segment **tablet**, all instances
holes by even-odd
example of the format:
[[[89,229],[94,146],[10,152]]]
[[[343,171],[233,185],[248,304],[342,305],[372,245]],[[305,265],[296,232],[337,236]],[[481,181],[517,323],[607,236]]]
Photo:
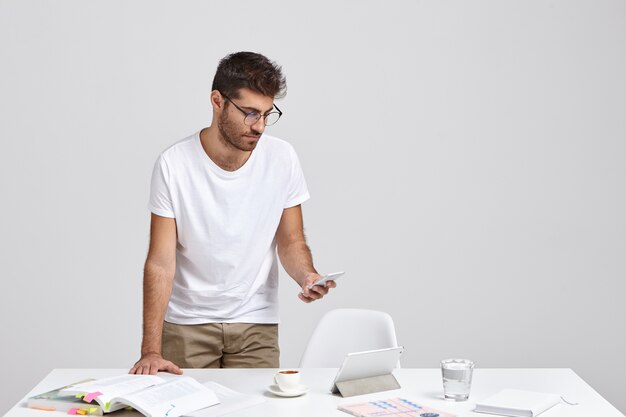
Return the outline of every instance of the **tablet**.
[[[399,359],[404,350],[404,346],[395,347],[368,351],[356,352],[347,354],[333,382],[331,389],[331,393],[339,393],[336,383],[340,382],[363,378],[385,375],[391,374],[398,364]]]

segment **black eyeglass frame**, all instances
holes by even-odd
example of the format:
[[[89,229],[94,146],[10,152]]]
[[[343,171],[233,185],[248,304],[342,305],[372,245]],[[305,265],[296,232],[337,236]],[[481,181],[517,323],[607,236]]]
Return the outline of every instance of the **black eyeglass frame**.
[[[273,125],[279,121],[283,113],[273,102],[273,107],[278,111],[270,111],[265,114],[261,114],[260,112],[256,111],[248,112],[243,109],[236,104],[233,100],[224,93],[220,92],[221,95],[231,103],[235,106],[234,107],[244,114],[244,125],[251,126],[257,123],[262,116],[264,121],[265,126],[269,126]],[[273,122],[269,124],[267,122],[267,117],[273,114],[278,114],[278,118]],[[253,120],[253,122],[251,123],[246,122],[246,120]]]

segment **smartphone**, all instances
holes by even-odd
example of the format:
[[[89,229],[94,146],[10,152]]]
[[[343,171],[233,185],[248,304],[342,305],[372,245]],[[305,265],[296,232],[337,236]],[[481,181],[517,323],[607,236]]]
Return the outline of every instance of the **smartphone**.
[[[316,285],[323,286],[324,286],[327,281],[331,280],[335,281],[340,277],[346,273],[344,272],[333,272],[335,273],[330,273],[325,275],[310,286],[308,287],[311,288]]]

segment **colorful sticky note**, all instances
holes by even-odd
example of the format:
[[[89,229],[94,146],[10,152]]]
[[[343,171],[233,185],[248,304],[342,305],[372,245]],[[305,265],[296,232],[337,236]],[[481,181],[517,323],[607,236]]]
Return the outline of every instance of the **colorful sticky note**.
[[[84,396],[83,400],[86,402],[90,402],[96,397],[102,395],[102,393],[98,391],[90,393],[89,393]]]
[[[91,407],[91,409],[90,407],[88,411],[89,413],[90,414],[96,413],[95,412],[99,409],[96,407]]]
[[[72,408],[68,410],[68,414],[72,415],[76,415],[77,413],[78,408]]]
[[[81,415],[85,415],[87,414],[87,410],[85,409],[78,409],[77,412],[77,414]]]
[[[107,402],[105,406],[105,411],[108,411],[110,407],[110,402]]]
[[[56,408],[50,407],[34,406],[29,407],[31,408],[46,411],[56,411]]]
[[[75,397],[78,398],[83,398],[85,395],[85,393],[78,393],[80,394],[76,394]]]

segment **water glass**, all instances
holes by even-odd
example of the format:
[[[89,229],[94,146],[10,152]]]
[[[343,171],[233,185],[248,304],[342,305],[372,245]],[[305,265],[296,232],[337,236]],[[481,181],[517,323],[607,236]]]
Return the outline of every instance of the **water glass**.
[[[458,401],[466,401],[469,397],[474,364],[471,360],[463,359],[448,359],[441,361],[441,365],[444,393],[444,398],[447,400]]]

